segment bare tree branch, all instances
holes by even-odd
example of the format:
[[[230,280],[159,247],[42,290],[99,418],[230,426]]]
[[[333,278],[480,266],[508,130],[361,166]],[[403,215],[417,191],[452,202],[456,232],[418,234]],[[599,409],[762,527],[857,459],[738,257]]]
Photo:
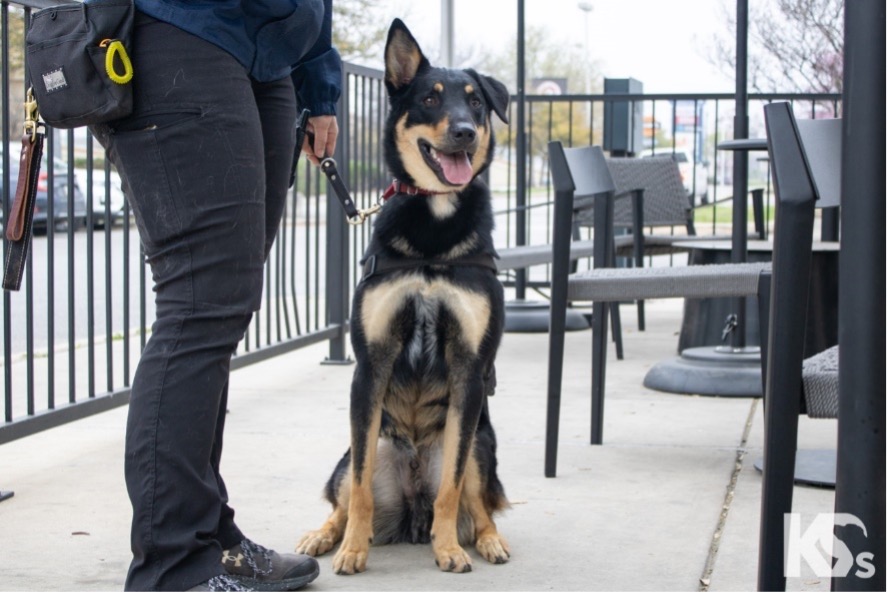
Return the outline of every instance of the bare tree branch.
[[[748,77],[751,88],[761,92],[840,92],[842,87],[843,23],[843,0],[771,0],[754,4],[750,11],[748,33]],[[724,3],[726,30],[715,35],[708,60],[722,71],[732,73],[735,67],[735,16]]]

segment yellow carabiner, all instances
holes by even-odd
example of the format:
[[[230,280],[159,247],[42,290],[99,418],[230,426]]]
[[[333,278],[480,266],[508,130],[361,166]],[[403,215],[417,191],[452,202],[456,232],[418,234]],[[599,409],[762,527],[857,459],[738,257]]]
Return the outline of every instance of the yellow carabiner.
[[[114,82],[121,85],[130,82],[133,76],[133,71],[132,64],[125,48],[120,40],[105,39],[100,43],[100,47],[106,47],[105,65],[106,71],[110,79]],[[124,74],[118,74],[114,68],[114,56],[118,54],[124,67]]]

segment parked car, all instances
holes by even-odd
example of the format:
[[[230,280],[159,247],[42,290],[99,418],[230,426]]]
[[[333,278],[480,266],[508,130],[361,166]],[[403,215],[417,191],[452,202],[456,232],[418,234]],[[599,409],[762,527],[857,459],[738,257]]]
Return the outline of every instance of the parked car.
[[[125,198],[120,177],[114,170],[110,172],[110,191],[106,196],[105,169],[94,169],[92,177],[92,192],[93,200],[92,207],[94,228],[98,229],[104,227],[106,218],[106,198],[108,199],[111,225],[115,225],[123,221],[124,217]],[[87,180],[87,170],[77,170],[78,179]]]
[[[60,231],[66,230],[70,227],[76,230],[85,225],[86,219],[86,209],[85,200],[76,173],[74,177],[73,198],[73,220],[69,225],[68,216],[68,165],[63,160],[56,158],[53,162],[53,221],[54,229]],[[48,215],[49,177],[47,165],[47,157],[45,153],[42,159],[35,200],[33,227],[35,232],[47,231]],[[11,159],[9,177],[12,188],[10,194],[14,193],[19,173],[19,163],[17,159]],[[0,177],[0,192],[2,192],[2,177]]]
[[[678,164],[684,186],[694,206],[709,203],[708,166],[706,162],[693,162],[688,152],[681,148],[663,147],[657,148],[643,150],[639,156],[643,158],[655,156],[671,155]]]

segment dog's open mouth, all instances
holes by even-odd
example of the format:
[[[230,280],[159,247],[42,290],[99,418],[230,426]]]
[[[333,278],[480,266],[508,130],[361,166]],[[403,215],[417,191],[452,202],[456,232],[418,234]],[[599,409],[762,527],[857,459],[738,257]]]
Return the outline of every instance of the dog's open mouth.
[[[443,182],[456,186],[464,185],[470,182],[473,176],[471,161],[473,155],[466,151],[459,151],[452,153],[446,153],[435,148],[428,141],[420,140],[419,144],[420,150],[429,166]]]

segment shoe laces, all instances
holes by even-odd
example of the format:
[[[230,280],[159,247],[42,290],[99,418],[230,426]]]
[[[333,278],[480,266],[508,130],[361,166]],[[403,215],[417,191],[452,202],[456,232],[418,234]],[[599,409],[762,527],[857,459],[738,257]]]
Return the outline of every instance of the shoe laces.
[[[255,574],[264,576],[271,574],[273,569],[272,558],[272,552],[266,548],[245,538],[241,542],[241,548],[245,559],[248,565]],[[261,555],[265,561],[266,569],[260,569],[255,557],[257,555]]]
[[[252,592],[253,590],[228,575],[219,575],[208,580],[207,583],[208,591],[213,592]]]

